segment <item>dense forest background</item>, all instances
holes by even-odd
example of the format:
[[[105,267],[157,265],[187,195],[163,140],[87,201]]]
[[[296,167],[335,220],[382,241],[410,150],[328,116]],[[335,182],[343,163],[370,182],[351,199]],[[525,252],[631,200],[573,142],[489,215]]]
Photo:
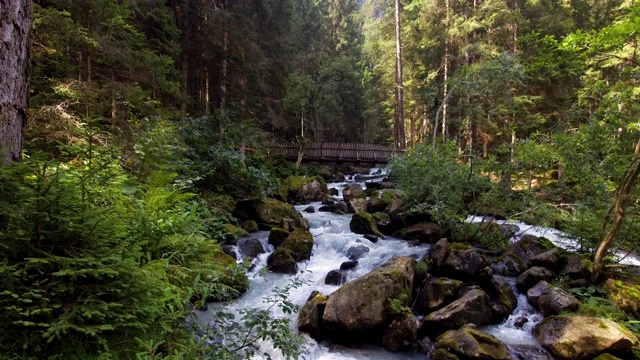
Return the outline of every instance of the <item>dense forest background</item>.
[[[285,322],[270,318],[268,312],[247,310],[251,328],[230,324],[227,345],[200,342],[183,325],[189,311],[207,301],[229,299],[246,290],[247,280],[237,266],[220,252],[220,244],[243,233],[232,213],[236,200],[277,195],[288,175],[317,173],[325,170],[297,167],[265,154],[270,144],[281,142],[333,141],[385,144],[410,149],[405,157],[391,163],[392,174],[416,214],[424,214],[451,227],[470,214],[490,214],[558,227],[579,237],[585,252],[594,253],[601,239],[630,250],[638,245],[637,177],[640,172],[640,94],[638,90],[640,5],[623,0],[33,0],[28,121],[22,162],[0,168],[0,327],[0,359],[29,358],[236,358],[261,338],[275,339],[289,358],[299,355],[301,341]],[[293,312],[284,288],[273,304]],[[231,320],[221,312],[220,323]]]

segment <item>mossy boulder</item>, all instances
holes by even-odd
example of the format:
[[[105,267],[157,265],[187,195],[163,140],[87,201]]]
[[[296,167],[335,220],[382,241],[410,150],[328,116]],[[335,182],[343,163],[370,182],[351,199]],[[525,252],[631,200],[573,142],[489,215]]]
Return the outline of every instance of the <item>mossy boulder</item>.
[[[394,257],[380,267],[361,277],[343,286],[329,296],[323,316],[323,325],[336,336],[350,335],[355,337],[371,335],[371,332],[380,331],[393,320],[394,316],[388,309],[389,300],[396,299],[400,300],[402,306],[408,306],[411,300],[406,294],[411,294],[414,278],[413,268],[415,260],[410,257]]]
[[[519,257],[525,264],[528,267],[532,266],[531,261],[532,258],[538,255],[554,248],[555,246],[552,242],[545,238],[528,235],[525,235],[518,241],[510,245],[505,254]]]
[[[378,236],[384,239],[384,235],[379,231],[371,214],[364,211],[361,211],[354,214],[350,222],[350,227],[351,231],[357,234],[373,234]]]
[[[248,258],[254,258],[261,254],[266,252],[262,243],[259,239],[251,238],[246,238],[238,241],[237,246],[238,249],[241,254]]]
[[[619,273],[620,278],[612,278],[605,280],[604,287],[617,308],[634,317],[640,320],[640,278],[630,275],[624,275]]]
[[[437,338],[435,345],[436,349],[442,349],[457,356],[461,359],[470,360],[513,360],[508,346],[492,335],[482,331],[472,328],[465,327],[461,329],[448,331]]]
[[[312,201],[321,201],[324,195],[328,193],[327,185],[323,178],[319,176],[290,176],[283,182],[284,188],[284,192],[286,195],[286,201],[290,203],[306,203]]]
[[[240,237],[248,236],[249,234],[247,231],[235,225],[227,223],[227,224],[222,225],[226,233],[222,239],[220,239],[222,244],[231,245],[235,245]]]
[[[257,222],[254,220],[246,220],[248,221],[244,221],[241,225],[242,230],[243,229],[249,233],[254,233],[259,231],[259,228]]]
[[[382,345],[388,350],[393,351],[397,351],[409,349],[417,340],[417,336],[419,325],[419,321],[411,314],[403,314],[397,318],[391,321],[391,322],[386,328],[382,336]]]
[[[302,217],[292,205],[280,201],[272,198],[267,198],[263,199],[254,199],[239,201],[236,206],[233,215],[238,218],[244,220],[252,220],[256,221],[260,229],[269,230],[274,227],[279,227],[283,218],[296,219],[302,219]]]
[[[548,289],[553,286],[546,281],[542,280],[532,287],[528,289],[526,293],[528,302],[537,308],[538,308],[540,296]]]
[[[463,281],[443,277],[435,279],[428,283],[426,287],[418,294],[414,307],[419,313],[425,314],[435,310],[443,306],[455,298],[458,291],[463,285]]]
[[[631,332],[611,320],[603,318],[579,316],[549,316],[534,327],[534,334],[539,343],[548,350],[559,360],[583,360],[590,359],[604,353],[627,353],[627,357],[633,346],[637,346],[639,340]]]
[[[474,288],[466,292],[458,299],[441,309],[428,314],[423,320],[421,328],[421,332],[429,336],[438,335],[450,329],[457,329],[463,325],[470,323],[479,326],[487,325],[493,322],[493,316],[489,297],[483,290]]]
[[[354,184],[346,187],[343,190],[343,197],[344,201],[348,203],[350,200],[359,198],[365,200],[366,196],[362,187],[358,184]]]
[[[433,266],[431,271],[436,275],[440,274],[463,280],[477,280],[483,277],[480,270],[488,266],[490,262],[485,256],[470,248],[469,244],[459,243],[451,243],[451,251],[441,267]]]
[[[491,239],[500,244],[505,244],[521,230],[517,225],[511,224],[500,224],[494,221],[488,222],[480,222],[476,223],[480,231],[484,237]]]
[[[532,267],[524,272],[516,278],[516,286],[519,291],[524,293],[532,287],[538,283],[543,280],[549,282],[553,280],[557,275],[551,270],[546,268],[540,267]]]
[[[283,247],[279,247],[273,252],[269,256],[267,260],[267,266],[270,271],[277,273],[295,274],[297,271],[297,264],[295,259],[291,251]]]
[[[586,280],[590,279],[590,276],[593,269],[593,263],[588,259],[578,254],[572,254],[567,257],[567,263],[560,272],[560,276],[561,275],[567,276],[572,279],[582,279]]]
[[[451,252],[451,245],[446,238],[441,238],[437,243],[430,247],[427,253],[427,259],[431,265],[431,266],[436,268],[441,267],[444,265]]]
[[[349,200],[347,203],[347,207],[348,213],[356,213],[362,211],[367,211],[367,200],[363,198],[356,198]]]
[[[322,322],[322,318],[327,301],[327,297],[319,292],[314,290],[310,295],[298,314],[298,328],[300,331],[308,333],[313,339],[320,340],[324,339],[326,336],[324,333]]]
[[[515,277],[527,270],[527,266],[523,260],[519,256],[512,254],[508,254],[494,259],[490,265],[493,270],[497,274],[505,276]]]
[[[314,243],[313,235],[307,230],[299,228],[293,231],[284,241],[279,248],[284,248],[289,250],[296,261],[302,261],[307,260],[310,258]]]
[[[622,360],[622,359],[607,353],[603,354],[602,354],[592,359],[593,360]]]
[[[491,301],[491,306],[494,319],[495,322],[501,322],[510,315],[517,306],[517,298],[508,281],[503,278],[495,277],[488,281],[483,287],[484,289],[490,297]]]
[[[421,222],[423,223],[418,223],[405,228],[394,233],[393,236],[400,239],[409,240],[418,240],[423,243],[434,243],[438,241],[442,236],[443,232],[440,226],[434,223],[426,222]]]
[[[274,248],[278,248],[283,243],[285,239],[291,235],[291,232],[288,231],[284,229],[277,227],[275,227],[271,229],[271,230],[268,237],[268,243],[274,246]]]
[[[371,194],[368,201],[368,211],[372,213],[384,211],[394,199],[400,198],[402,194],[399,190],[391,189],[385,189],[381,190],[378,190]]]
[[[580,301],[575,297],[563,289],[556,287],[551,287],[543,291],[538,300],[539,309],[543,316],[558,315],[561,313],[576,312],[580,305]]]
[[[563,266],[566,261],[566,257],[564,256],[563,251],[559,248],[553,248],[531,258],[530,261],[531,266],[536,266],[545,267],[557,272],[561,271]]]
[[[451,353],[444,349],[440,348],[441,349],[435,349],[431,355],[431,359],[434,360],[461,360],[459,357],[454,354]]]
[[[383,234],[388,235],[392,234],[395,229],[392,225],[391,219],[390,218],[388,214],[384,212],[376,212],[372,214],[373,218],[377,227]]]
[[[249,280],[234,258],[221,251],[214,251],[205,255],[203,261],[213,264],[213,267],[218,278],[218,282],[223,286],[221,292],[216,292],[215,296],[210,296],[205,299],[207,301],[225,301],[235,299],[248,290],[249,286]],[[212,276],[211,271],[207,271],[199,274],[202,281],[206,281]]]

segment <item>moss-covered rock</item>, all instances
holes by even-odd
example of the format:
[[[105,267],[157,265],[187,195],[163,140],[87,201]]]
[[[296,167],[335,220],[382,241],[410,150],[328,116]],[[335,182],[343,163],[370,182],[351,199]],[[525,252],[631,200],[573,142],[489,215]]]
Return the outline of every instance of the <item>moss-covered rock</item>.
[[[378,190],[371,194],[368,201],[368,211],[372,213],[384,211],[394,199],[400,198],[402,194],[399,190],[391,189],[385,189],[381,190]]]
[[[529,235],[525,235],[518,241],[510,246],[506,251],[505,255],[518,256],[528,267],[532,266],[531,259],[536,256],[555,247],[553,243],[546,238],[533,236]]]
[[[430,336],[441,334],[450,329],[457,329],[461,326],[469,323],[479,326],[487,325],[493,322],[493,316],[489,296],[482,290],[478,288],[474,288],[466,292],[458,299],[441,309],[431,313],[424,318],[421,328],[421,332]]]
[[[426,314],[443,306],[450,301],[454,299],[459,289],[463,286],[463,282],[458,280],[443,277],[431,281],[418,295],[414,307],[419,313]]]
[[[488,360],[511,360],[513,359],[507,345],[502,342],[492,335],[476,329],[470,328],[462,328],[464,329],[448,331],[440,336],[436,340],[436,349],[443,349],[466,360],[473,360],[477,359]]]
[[[291,235],[291,232],[288,231],[284,229],[277,227],[273,227],[270,232],[268,239],[268,243],[274,246],[274,248],[278,248],[285,240],[285,239]]]
[[[350,200],[360,198],[365,200],[366,196],[363,189],[362,188],[359,184],[355,184],[345,187],[343,190],[343,197],[344,201],[348,203]]]
[[[400,306],[408,306],[411,300],[406,294],[410,294],[413,286],[414,275],[413,268],[415,260],[409,257],[395,257],[380,267],[361,277],[343,286],[329,296],[323,317],[324,326],[335,335],[340,336],[347,334],[354,336],[366,335],[373,331],[380,330],[392,320],[394,316],[388,309],[388,303],[390,299],[397,299],[401,302]]]
[[[524,293],[525,292],[538,283],[543,280],[549,282],[555,278],[556,274],[551,270],[546,268],[540,267],[532,267],[517,277],[516,282],[516,286],[519,291]]]
[[[441,267],[436,266],[432,267],[432,273],[435,275],[446,275],[457,279],[466,280],[478,280],[483,278],[483,274],[480,273],[480,270],[486,267],[490,264],[489,260],[483,255],[474,250],[470,249],[467,244],[461,243],[451,243],[451,251]]]
[[[592,359],[593,360],[622,360],[622,359],[607,353],[603,354],[602,354]]]
[[[460,360],[460,358],[444,349],[440,348],[441,349],[436,349],[432,354],[431,356],[432,360]]]
[[[517,306],[517,298],[508,282],[503,278],[494,277],[483,286],[483,287],[490,297],[493,316],[494,318],[494,322],[501,322],[510,315]]]
[[[298,228],[291,233],[284,241],[279,248],[284,248],[290,251],[291,254],[296,261],[302,261],[307,260],[310,258],[314,243],[313,235],[307,230],[302,229]]]
[[[451,245],[446,238],[442,238],[428,250],[427,259],[430,263],[432,267],[442,267],[445,263],[447,259],[451,252]]]
[[[296,219],[301,219],[302,217],[292,205],[280,201],[272,198],[267,198],[263,199],[254,199],[239,201],[236,206],[233,215],[238,218],[244,220],[253,220],[257,222],[260,229],[269,230],[274,227],[279,227],[283,218]]]
[[[373,234],[378,236],[384,239],[384,236],[378,229],[372,216],[368,213],[364,211],[361,211],[354,214],[350,222],[350,227],[351,231],[357,234]]]
[[[298,316],[298,328],[300,331],[308,333],[313,339],[320,340],[324,339],[326,336],[324,333],[322,322],[322,318],[327,301],[327,297],[319,292],[314,290],[310,295],[304,305],[301,309]]]
[[[434,243],[438,241],[442,236],[443,232],[439,225],[433,223],[429,223],[423,222],[408,227],[398,231],[393,234],[393,236],[401,239],[410,240],[418,240],[423,243]]]
[[[539,343],[551,352],[559,360],[587,360],[604,353],[617,353],[630,351],[633,346],[637,346],[639,340],[631,332],[612,321],[604,318],[577,316],[551,316],[546,318],[534,328],[534,334]]]
[[[278,273],[282,273],[295,274],[297,271],[297,266],[296,261],[292,254],[290,250],[282,247],[280,247],[270,254],[267,260],[267,266],[270,271]]]
[[[552,287],[543,291],[538,300],[539,309],[543,316],[558,315],[561,313],[568,313],[577,311],[580,305],[580,301],[575,297],[566,291],[558,287]]]
[[[496,274],[513,277],[519,276],[522,273],[527,269],[527,266],[521,258],[512,254],[508,254],[494,259],[490,265]]]
[[[242,229],[243,229],[249,233],[254,233],[259,231],[259,228],[257,222],[254,220],[246,220],[248,221],[244,221],[241,225]]]
[[[376,212],[372,214],[372,215],[377,227],[380,231],[381,232],[386,235],[389,235],[393,233],[395,229],[392,225],[391,219],[390,218],[388,214],[384,212]]]
[[[291,176],[284,180],[283,184],[285,188],[284,192],[286,195],[286,201],[290,203],[304,203],[312,201],[320,201],[328,191],[326,183],[322,177],[318,176]]]
[[[247,236],[250,234],[245,230],[232,224],[227,223],[223,225],[225,231],[225,235],[222,239],[218,239],[221,244],[230,245],[235,245],[240,237]]]
[[[634,276],[622,274],[618,274],[619,278],[613,279],[613,278],[605,280],[604,285],[605,290],[608,292],[610,298],[614,303],[617,308],[634,317],[640,320],[640,278]]]
[[[578,254],[572,254],[567,257],[567,262],[563,269],[561,270],[560,275],[565,275],[572,279],[582,279],[586,280],[590,279],[590,276],[593,269],[593,263],[588,259]]]
[[[348,209],[347,207],[348,213],[356,213],[362,211],[367,211],[367,200],[363,198],[356,198],[349,200],[347,203]]]
[[[217,280],[221,286],[219,290],[215,294],[211,294],[204,300],[209,301],[225,301],[235,299],[248,290],[249,282],[247,277],[234,258],[220,251],[214,251],[205,256],[203,260],[213,265],[214,272],[217,276]],[[200,279],[205,282],[212,277],[212,273],[208,271],[199,273]],[[196,297],[200,297],[198,294]]]
[[[404,314],[393,320],[391,322],[384,331],[382,338],[382,344],[387,350],[394,351],[398,351],[408,349],[416,342],[419,323],[413,314]]]

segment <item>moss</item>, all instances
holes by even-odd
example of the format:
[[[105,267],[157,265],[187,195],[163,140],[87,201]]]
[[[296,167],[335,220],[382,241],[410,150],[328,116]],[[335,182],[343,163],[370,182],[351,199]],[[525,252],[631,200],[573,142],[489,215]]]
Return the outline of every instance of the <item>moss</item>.
[[[451,251],[455,252],[459,252],[467,250],[473,250],[472,246],[471,245],[466,243],[455,242],[450,244],[451,248]]]
[[[428,273],[429,269],[429,264],[425,261],[420,261],[415,263],[414,268],[414,273],[416,277],[421,278],[425,278]]]
[[[298,219],[300,216],[293,206],[271,198],[266,198],[263,200],[258,202],[255,209],[258,215],[260,221],[266,225],[278,226],[283,218]]]
[[[213,265],[212,267],[217,275],[217,282],[222,285],[221,290],[207,296],[206,301],[225,301],[234,299],[246,292],[249,286],[249,282],[247,277],[241,268],[232,257],[220,251],[215,251],[210,254],[210,260]],[[203,280],[211,279],[211,273],[205,270],[196,274]],[[202,294],[196,296],[196,298],[200,298]]]
[[[267,263],[269,270],[274,272],[281,273],[288,273],[295,274],[297,271],[296,262],[291,251],[283,247],[280,247],[273,252],[269,257]]]
[[[230,245],[235,245],[239,237],[247,236],[250,234],[245,230],[232,224],[224,224],[223,226],[225,233],[223,237],[219,239],[220,243]]]
[[[378,229],[372,215],[365,211],[360,211],[354,214],[350,224],[351,230],[356,233],[363,234],[373,234],[382,238],[384,238],[384,236]]]
[[[556,247],[549,239],[543,237],[539,237],[538,240],[539,243],[543,246],[545,250],[550,250]]]
[[[620,360],[620,358],[614,356],[607,353],[603,354],[602,354],[592,359],[595,360]]]
[[[281,246],[281,248],[285,248],[289,250],[296,261],[301,261],[309,259],[314,243],[313,236],[309,231],[299,228],[293,231],[284,241]]]
[[[444,349],[436,349],[433,353],[431,358],[434,360],[460,360],[460,358]]]
[[[271,229],[268,239],[268,242],[276,248],[282,245],[282,244],[291,234],[292,233],[284,229],[277,227],[275,227]]]
[[[256,221],[252,220],[250,220],[243,222],[241,225],[242,229],[243,229],[249,233],[254,233],[259,231],[258,225]]]
[[[286,196],[287,201],[292,202],[296,202],[300,194],[301,189],[307,184],[313,181],[317,181],[320,185],[326,192],[327,186],[325,180],[320,176],[291,176],[284,180],[283,184],[284,188],[284,192]]]

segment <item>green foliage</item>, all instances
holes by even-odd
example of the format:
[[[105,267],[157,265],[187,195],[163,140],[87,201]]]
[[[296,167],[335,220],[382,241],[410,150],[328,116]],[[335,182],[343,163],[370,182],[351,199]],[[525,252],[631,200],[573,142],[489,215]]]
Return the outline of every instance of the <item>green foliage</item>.
[[[395,315],[411,315],[412,313],[410,306],[407,305],[409,300],[407,293],[403,292],[399,293],[397,297],[387,299],[386,304],[385,302],[385,307],[390,314]]]
[[[640,322],[626,314],[615,306],[602,287],[595,285],[590,285],[589,287],[583,288],[575,288],[571,289],[571,293],[579,299],[581,303],[578,313],[587,316],[607,318],[621,324],[637,334],[640,334]]]

